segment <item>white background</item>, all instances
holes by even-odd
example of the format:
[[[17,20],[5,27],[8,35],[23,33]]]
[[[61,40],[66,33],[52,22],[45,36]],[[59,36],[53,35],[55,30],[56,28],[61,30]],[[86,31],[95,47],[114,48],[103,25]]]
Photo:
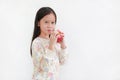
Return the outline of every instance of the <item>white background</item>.
[[[33,68],[32,60],[31,58],[29,49],[31,41],[34,24],[34,20],[35,16],[37,10],[43,6],[48,6],[54,9],[57,15],[58,19],[57,24],[56,26],[62,30],[66,35],[66,42],[68,47],[69,57],[68,61],[61,69],[61,71],[60,80],[120,80],[120,1],[118,0],[58,0],[24,0],[0,0],[0,80],[31,80]]]

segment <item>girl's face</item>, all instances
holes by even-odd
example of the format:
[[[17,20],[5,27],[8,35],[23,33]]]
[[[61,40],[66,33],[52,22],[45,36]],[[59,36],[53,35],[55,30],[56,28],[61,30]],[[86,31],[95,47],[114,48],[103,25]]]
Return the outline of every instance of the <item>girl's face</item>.
[[[41,35],[45,35],[46,36],[47,35],[48,37],[49,33],[50,35],[52,31],[53,32],[55,28],[55,17],[53,13],[51,13],[45,16],[38,22],[38,26],[40,26],[41,31]]]

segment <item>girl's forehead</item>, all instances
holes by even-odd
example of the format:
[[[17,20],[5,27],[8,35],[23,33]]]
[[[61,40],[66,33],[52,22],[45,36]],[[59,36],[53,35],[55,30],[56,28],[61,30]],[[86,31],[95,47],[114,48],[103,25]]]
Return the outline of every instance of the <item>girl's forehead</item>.
[[[55,20],[55,15],[51,13],[43,17],[43,19]]]

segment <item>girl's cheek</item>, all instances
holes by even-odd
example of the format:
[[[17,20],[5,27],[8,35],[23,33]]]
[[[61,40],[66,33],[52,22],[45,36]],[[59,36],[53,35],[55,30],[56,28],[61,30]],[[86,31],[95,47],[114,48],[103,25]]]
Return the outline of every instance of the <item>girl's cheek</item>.
[[[53,27],[55,30],[55,25]]]

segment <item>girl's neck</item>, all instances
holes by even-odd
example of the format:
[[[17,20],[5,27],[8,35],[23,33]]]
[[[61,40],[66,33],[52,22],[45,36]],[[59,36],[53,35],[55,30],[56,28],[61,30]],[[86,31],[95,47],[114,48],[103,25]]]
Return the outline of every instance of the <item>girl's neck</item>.
[[[39,37],[46,39],[49,39],[49,35],[40,34]]]

